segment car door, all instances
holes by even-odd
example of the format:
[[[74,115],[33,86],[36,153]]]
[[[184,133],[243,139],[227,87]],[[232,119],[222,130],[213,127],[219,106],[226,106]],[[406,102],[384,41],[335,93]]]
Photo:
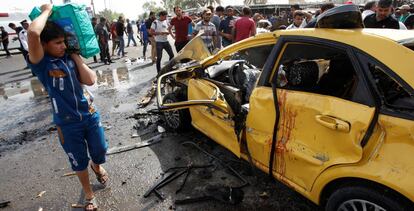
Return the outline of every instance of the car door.
[[[269,169],[269,160],[273,160],[272,164],[273,175],[283,181],[293,184],[306,190],[310,190],[315,180],[321,172],[333,165],[356,163],[362,158],[362,148],[361,143],[370,127],[375,111],[371,97],[355,60],[348,48],[334,41],[322,41],[309,38],[288,36],[279,38],[278,43],[267,62],[269,64],[262,75],[257,88],[253,91],[250,101],[250,109],[246,124],[246,135],[250,153],[262,169]],[[353,73],[346,82],[340,79],[345,76],[334,76],[335,72],[343,73],[344,71],[334,71],[334,67],[343,69]],[[277,133],[273,158],[271,159],[272,138],[276,119],[278,113]],[[274,99],[276,93],[279,113],[275,107]],[[273,94],[271,84],[278,90]],[[339,62],[346,61],[346,63],[334,64]]]

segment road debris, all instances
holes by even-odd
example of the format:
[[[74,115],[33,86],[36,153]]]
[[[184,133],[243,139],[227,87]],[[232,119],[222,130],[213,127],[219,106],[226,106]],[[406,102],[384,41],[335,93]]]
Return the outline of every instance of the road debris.
[[[157,86],[154,80],[151,87],[147,92],[147,94],[143,97],[141,99],[138,103],[138,108],[142,108],[147,106],[155,95],[156,90]]]
[[[260,193],[259,196],[261,198],[265,199],[269,198],[269,194],[268,193],[264,191],[265,192]]]
[[[67,177],[76,175],[76,172],[73,171],[73,172],[66,173],[61,176],[63,177]]]
[[[74,208],[83,208],[86,206],[82,204],[78,204],[74,203],[75,204],[71,204],[71,207]]]
[[[8,206],[11,202],[12,201],[1,201],[0,204],[0,208],[3,208]]]
[[[229,165],[215,156],[209,153],[195,143],[191,141],[187,141],[182,143],[183,146],[188,145],[190,145],[196,148],[200,151],[207,155],[211,158],[215,160],[221,164],[219,165],[221,165],[226,168],[231,172],[235,175],[234,176],[238,178],[242,183],[241,185],[237,187],[232,187],[235,188],[242,188],[249,185],[249,182],[243,177],[235,170]]]
[[[182,166],[172,167],[168,169],[165,171],[162,179],[158,181],[144,194],[144,198],[148,197],[151,193],[155,193],[158,198],[162,200],[164,199],[164,195],[163,197],[159,192],[159,188],[160,189],[171,182],[180,177],[181,175],[186,174],[186,175],[183,181],[180,186],[176,191],[176,193],[178,193],[183,189],[192,168],[206,168],[213,167],[215,166],[211,164],[209,165],[194,165],[190,163],[186,166]],[[178,170],[183,169],[185,170],[180,171]]]
[[[133,144],[120,147],[114,147],[110,149],[107,151],[107,155],[110,155],[124,152],[140,148],[149,146],[160,142],[161,140],[162,134],[159,134],[147,140],[145,140],[141,142]]]
[[[44,208],[40,207],[39,206],[38,211],[43,211],[43,209]]]
[[[224,203],[228,203],[233,205],[238,204],[242,201],[244,197],[244,193],[242,189],[240,188],[236,188],[225,186],[207,186],[203,192],[201,196],[190,198],[192,197],[187,197],[183,199],[179,199],[175,201],[175,204],[186,204],[200,202],[210,200],[216,200]]]
[[[43,196],[46,192],[47,191],[42,191],[39,193],[38,194],[36,197],[37,198],[39,198]]]
[[[167,131],[163,128],[163,127],[158,125],[157,128],[157,129],[159,133],[163,133]]]

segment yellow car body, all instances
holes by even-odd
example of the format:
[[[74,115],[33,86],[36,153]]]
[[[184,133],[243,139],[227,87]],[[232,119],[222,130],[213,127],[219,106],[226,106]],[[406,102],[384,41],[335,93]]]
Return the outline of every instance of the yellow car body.
[[[180,68],[159,77],[159,88],[163,78],[173,74],[192,73],[190,77],[183,79],[186,88],[187,99],[180,102],[164,103],[160,90],[157,97],[160,109],[165,111],[188,108],[191,115],[191,125],[239,157],[249,161],[249,156],[256,167],[267,173],[271,170],[271,175],[312,201],[317,204],[325,204],[327,200],[336,189],[349,185],[356,186],[360,185],[390,190],[396,201],[404,201],[411,205],[414,199],[414,108],[403,109],[394,105],[390,107],[382,100],[378,90],[379,85],[369,75],[375,71],[386,69],[386,73],[404,92],[405,99],[414,100],[414,52],[411,47],[414,42],[414,31],[380,30],[307,29],[303,30],[278,31],[255,36],[232,45],[213,55],[206,54],[201,61],[192,67]],[[358,86],[363,86],[366,94],[358,100],[344,98],[307,91],[278,87],[274,81],[278,76],[284,58],[295,58],[289,52],[289,48],[296,50],[295,45],[302,46],[309,45],[310,49],[325,46],[348,56],[357,77],[353,90],[358,90]],[[236,52],[264,45],[273,45],[271,53],[269,54],[248,100],[248,112],[243,120],[242,130],[234,131],[240,124],[235,117],[237,112],[227,101],[220,83],[196,73],[221,62]],[[296,62],[302,62],[299,58]]]

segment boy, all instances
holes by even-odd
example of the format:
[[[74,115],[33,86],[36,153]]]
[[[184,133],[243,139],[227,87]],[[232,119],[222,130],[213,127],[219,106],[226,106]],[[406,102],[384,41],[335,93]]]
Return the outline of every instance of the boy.
[[[105,185],[109,178],[106,171],[99,165],[105,163],[105,156],[107,148],[102,127],[99,119],[99,115],[95,110],[91,101],[87,99],[83,93],[82,84],[91,85],[95,83],[96,79],[96,73],[83,63],[80,56],[76,54],[68,55],[65,51],[66,47],[64,41],[64,31],[55,23],[47,21],[52,12],[52,4],[46,4],[41,6],[41,15],[35,19],[29,27],[28,31],[29,49],[29,60],[31,68],[42,83],[46,89],[51,99],[53,111],[53,120],[57,127],[60,141],[63,148],[69,158],[72,168],[76,172],[85,193],[85,210],[96,210],[97,208],[95,197],[90,185],[87,166],[89,162],[88,151],[92,159],[91,168],[95,173],[99,182]]]

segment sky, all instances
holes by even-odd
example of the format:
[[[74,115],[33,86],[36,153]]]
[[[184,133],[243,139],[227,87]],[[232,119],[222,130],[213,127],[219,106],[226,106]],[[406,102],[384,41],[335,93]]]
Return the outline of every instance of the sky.
[[[146,0],[93,0],[95,5],[95,9],[96,13],[106,8],[105,7],[114,11],[124,13],[126,18],[135,19],[141,14],[145,12],[142,7]],[[0,0],[0,13],[23,12],[30,13],[33,7],[41,5],[45,3],[50,3],[51,0]],[[242,5],[244,0],[222,0],[222,5],[226,6],[230,4],[235,5]],[[84,4],[91,7],[91,0],[71,0],[71,2]],[[272,3],[276,4],[278,2],[285,2],[285,0],[268,0],[268,3]],[[52,0],[54,4],[62,4],[64,0]]]

